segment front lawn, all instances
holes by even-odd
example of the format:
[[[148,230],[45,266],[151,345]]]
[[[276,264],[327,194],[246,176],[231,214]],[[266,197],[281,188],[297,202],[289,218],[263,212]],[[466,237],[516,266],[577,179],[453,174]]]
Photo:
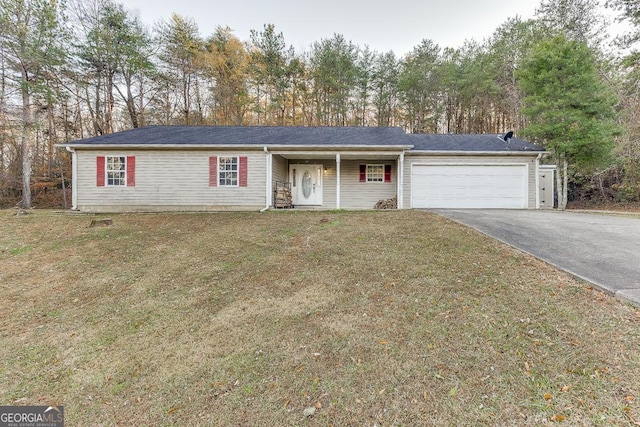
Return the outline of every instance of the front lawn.
[[[87,227],[92,219],[105,217],[43,211],[17,216],[7,209],[0,213],[0,405],[64,405],[67,426],[112,425],[346,426],[449,425],[634,425],[640,418],[640,312],[535,259],[434,214],[416,211],[360,212],[298,212],[112,215],[113,227]]]

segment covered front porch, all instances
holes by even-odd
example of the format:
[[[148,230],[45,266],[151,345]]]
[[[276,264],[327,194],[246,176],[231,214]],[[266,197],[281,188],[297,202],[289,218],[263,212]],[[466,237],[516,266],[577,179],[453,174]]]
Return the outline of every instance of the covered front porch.
[[[266,196],[270,207],[275,207],[276,188],[284,183],[289,186],[291,197],[291,207],[315,209],[372,209],[378,201],[397,197],[399,210],[403,208],[402,204],[404,153],[396,149],[392,151],[343,151],[330,153],[314,151],[271,151],[267,153],[267,183]]]

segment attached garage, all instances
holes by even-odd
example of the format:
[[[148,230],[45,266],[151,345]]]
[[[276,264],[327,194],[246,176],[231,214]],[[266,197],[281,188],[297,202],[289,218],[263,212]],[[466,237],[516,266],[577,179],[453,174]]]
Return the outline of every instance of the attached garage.
[[[544,149],[515,137],[510,132],[505,135],[477,134],[457,134],[435,135],[426,134],[408,135],[414,146],[405,153],[403,170],[404,184],[402,190],[404,206],[419,209],[437,208],[446,209],[537,209],[540,205],[538,188],[539,174],[539,159],[545,153]]]
[[[493,208],[522,209],[528,207],[528,164],[429,164],[425,165],[413,164],[411,172],[411,204],[413,208]]]

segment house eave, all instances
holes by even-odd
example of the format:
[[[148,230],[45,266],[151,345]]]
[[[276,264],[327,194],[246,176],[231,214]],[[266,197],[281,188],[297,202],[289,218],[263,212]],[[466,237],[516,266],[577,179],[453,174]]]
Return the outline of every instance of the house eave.
[[[471,151],[449,150],[411,150],[406,152],[406,155],[422,155],[445,156],[449,155],[464,156],[518,156],[527,155],[536,156],[547,153],[546,151],[481,151]]]
[[[358,145],[354,144],[346,145],[271,145],[267,144],[263,145],[251,144],[83,144],[66,143],[62,144],[56,144],[56,147],[89,150],[172,150],[186,149],[191,150],[248,150],[263,151],[264,147],[272,151],[278,150],[295,151],[310,151],[341,152],[346,150],[357,151],[368,151],[372,150],[381,151],[390,151],[403,152],[412,148],[412,145]]]

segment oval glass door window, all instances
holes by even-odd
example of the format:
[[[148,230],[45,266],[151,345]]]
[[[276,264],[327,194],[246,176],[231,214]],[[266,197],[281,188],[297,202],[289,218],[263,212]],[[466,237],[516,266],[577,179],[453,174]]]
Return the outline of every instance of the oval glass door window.
[[[309,171],[305,171],[302,178],[302,192],[305,199],[309,199],[310,196],[312,191],[312,179],[311,174]]]

